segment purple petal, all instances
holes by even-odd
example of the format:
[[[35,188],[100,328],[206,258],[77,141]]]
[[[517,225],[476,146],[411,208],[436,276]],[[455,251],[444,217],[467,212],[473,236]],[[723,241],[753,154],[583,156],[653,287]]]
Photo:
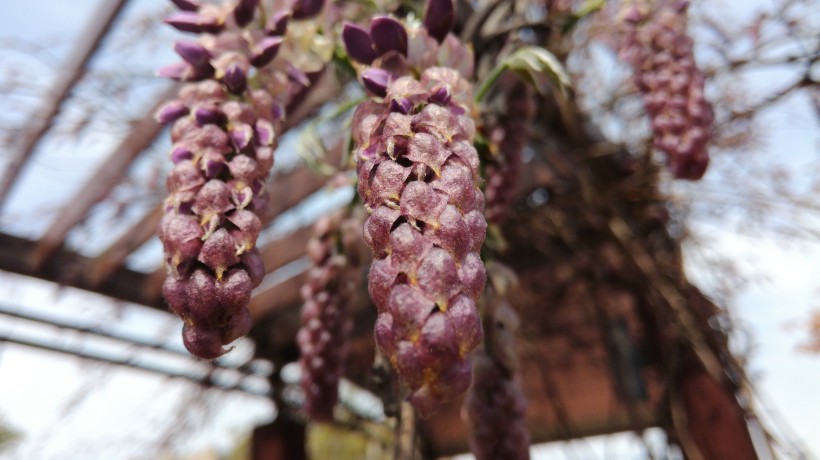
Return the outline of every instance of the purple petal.
[[[265,28],[266,35],[277,36],[282,36],[286,32],[288,23],[291,17],[291,13],[288,11],[279,11],[272,15]]]
[[[243,154],[239,154],[228,163],[228,166],[234,179],[246,183],[246,184],[251,183],[258,178],[260,173],[257,162],[252,158]]]
[[[360,26],[350,23],[345,23],[342,36],[348,55],[354,60],[367,65],[371,64],[376,57],[375,51],[373,45],[369,32]]]
[[[372,20],[370,26],[370,33],[377,55],[383,55],[391,51],[395,51],[403,55],[407,55],[408,40],[407,33],[402,23],[390,17],[384,16]]]
[[[218,330],[202,328],[196,325],[185,323],[183,330],[183,342],[188,351],[201,358],[211,360],[224,354],[229,350],[223,350],[222,345],[221,334]]]
[[[398,99],[392,99],[390,105],[390,112],[398,112],[402,114],[408,114],[412,111],[413,107],[413,103],[409,99],[405,98]]]
[[[368,276],[368,290],[370,297],[376,306],[379,312],[383,313],[387,310],[391,289],[398,275],[398,272],[388,259],[375,260],[371,266]]]
[[[419,254],[420,263],[417,272],[417,281],[419,285],[424,287],[426,294],[434,299],[440,308],[444,310],[448,308],[448,300],[459,292],[461,287],[456,264],[451,255],[445,250],[441,248],[432,248],[432,244],[428,237],[427,241],[432,249],[426,254]]]
[[[273,37],[267,37],[263,39],[253,48],[250,60],[252,64],[258,68],[263,67],[272,61],[277,54],[283,40],[283,38],[279,36],[275,36]]]
[[[165,23],[183,32],[198,33],[210,33],[214,34],[219,32],[224,28],[224,24],[218,17],[205,17],[195,12],[188,11],[184,11],[173,14],[164,20]]]
[[[255,125],[254,132],[256,136],[256,141],[257,145],[269,147],[274,143],[275,132],[273,124],[265,120],[258,120]]]
[[[257,239],[261,230],[262,224],[259,218],[255,213],[245,210],[237,210],[227,219],[237,227],[241,233],[236,235],[240,237],[237,241],[246,251],[254,248]]]
[[[222,214],[235,207],[230,201],[231,196],[231,192],[227,184],[219,180],[214,179],[209,181],[199,190],[193,207],[194,211],[203,216]]]
[[[200,326],[214,327],[222,322],[223,313],[219,305],[216,287],[216,280],[213,274],[206,268],[201,267],[194,270],[189,279],[186,292],[190,301],[189,306],[189,319],[194,323]]]
[[[234,314],[227,326],[223,329],[222,338],[223,343],[227,344],[232,342],[235,340],[248,334],[253,324],[250,314],[247,308],[243,308],[239,312]]]
[[[182,146],[177,146],[172,150],[171,155],[171,159],[174,164],[177,164],[185,160],[189,160],[193,158],[193,152],[189,148]]]
[[[362,82],[366,89],[378,96],[383,97],[386,95],[390,78],[390,74],[384,70],[371,68],[366,70],[361,74]]]
[[[451,29],[455,21],[455,13],[453,0],[429,0],[427,6],[424,16],[423,23],[429,35],[441,43]]]
[[[401,337],[409,337],[418,334],[432,311],[434,311],[435,303],[426,296],[424,291],[418,287],[406,284],[397,284],[392,287],[389,297],[387,307],[394,319],[394,331]]]
[[[453,299],[447,312],[456,332],[455,339],[459,343],[460,355],[465,356],[479,344],[483,336],[479,314],[474,302],[468,297],[464,295],[458,295]]]
[[[219,228],[205,241],[199,254],[198,260],[212,269],[216,274],[217,281],[221,281],[225,272],[230,266],[240,261],[235,252],[235,242],[233,238],[225,228]]]
[[[237,65],[232,65],[227,68],[222,79],[223,82],[229,91],[234,94],[240,94],[247,88],[247,77],[241,66]]]
[[[408,224],[404,223],[390,233],[391,264],[399,271],[415,277],[417,267],[422,260],[433,248],[432,242],[418,231],[414,229]],[[457,276],[451,276],[456,282],[458,280]],[[421,283],[427,293],[427,286]]]
[[[163,296],[172,311],[182,318],[189,317],[190,305],[191,302],[187,294],[188,278],[178,279],[172,276],[168,276],[164,282],[162,290]]]
[[[244,253],[240,257],[241,261],[245,266],[248,272],[251,282],[253,288],[257,287],[265,277],[266,271],[261,255],[257,248]]]
[[[428,100],[432,103],[442,105],[448,105],[452,97],[452,89],[448,86],[442,86],[435,90]]]
[[[227,123],[227,117],[222,111],[215,107],[199,107],[193,112],[198,125],[202,126],[208,124],[212,124],[221,126]]]
[[[420,220],[435,227],[438,226],[439,217],[447,204],[447,195],[434,189],[429,184],[419,181],[413,181],[405,186],[401,196],[401,210],[402,214],[408,217]]]
[[[237,151],[241,151],[249,145],[253,137],[253,130],[250,125],[243,123],[235,123],[229,133],[233,146]]]
[[[161,124],[169,123],[188,114],[190,110],[186,105],[179,101],[172,101],[165,104],[155,113],[155,120]]]
[[[292,15],[293,19],[308,19],[318,14],[324,6],[324,0],[296,0],[293,5],[292,10]]]
[[[259,166],[260,170],[264,172],[265,176],[272,167],[274,163],[274,159],[273,155],[274,151],[271,147],[262,146],[256,148],[255,157]]]
[[[180,40],[174,43],[174,49],[182,58],[193,66],[201,66],[209,62],[212,57],[212,55],[210,51],[196,41]]]
[[[156,71],[156,75],[160,77],[167,78],[178,81],[184,81],[189,80],[194,73],[194,70],[192,66],[186,62],[178,62],[162,67]]]
[[[240,0],[234,9],[233,13],[236,23],[241,27],[243,27],[250,23],[253,19],[255,11],[259,3],[259,0]]]
[[[311,83],[310,79],[306,73],[292,64],[288,63],[286,72],[289,79],[294,82],[299,84],[304,87],[308,87]]]
[[[395,222],[400,216],[400,211],[386,206],[380,206],[366,219],[363,230],[363,239],[378,257],[388,243],[390,236],[390,230]]]
[[[477,253],[469,253],[461,262],[458,272],[459,278],[463,286],[463,292],[473,299],[478,299],[483,291],[486,280],[486,273],[484,265]]]
[[[201,6],[200,2],[196,0],[171,0],[171,2],[175,4],[180,10],[185,11],[191,11],[196,12]]]
[[[252,288],[249,274],[243,268],[232,268],[224,277],[221,281],[216,283],[216,291],[220,306],[222,308],[232,312],[243,309],[249,302]]]

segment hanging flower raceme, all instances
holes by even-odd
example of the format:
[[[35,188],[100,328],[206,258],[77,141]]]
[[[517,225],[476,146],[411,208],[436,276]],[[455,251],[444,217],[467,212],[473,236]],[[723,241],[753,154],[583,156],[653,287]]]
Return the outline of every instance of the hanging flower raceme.
[[[173,145],[170,156],[174,166],[166,181],[169,194],[159,232],[164,248],[168,274],[162,291],[171,309],[184,320],[183,341],[190,352],[205,359],[213,359],[225,353],[223,346],[248,333],[252,322],[247,307],[252,289],[260,283],[265,273],[261,257],[255,246],[262,224],[259,215],[267,206],[265,179],[272,166],[276,124],[283,115],[284,100],[275,98],[273,89],[288,90],[278,73],[266,69],[275,57],[282,43],[289,13],[274,14],[265,28],[252,27],[259,0],[242,0],[231,4],[201,6],[196,0],[173,1],[182,10],[165,20],[179,30],[201,35],[198,40],[180,40],[173,47],[184,61],[159,69],[159,75],[185,82],[177,98],[158,110],[157,119],[162,123],[173,123],[171,134]],[[258,89],[252,89],[249,78],[256,78]]]
[[[342,374],[345,345],[351,325],[349,306],[359,280],[360,261],[357,246],[361,236],[361,221],[348,214],[337,213],[320,219],[314,227],[314,236],[308,244],[308,255],[311,265],[301,292],[304,302],[301,315],[302,325],[296,337],[300,350],[301,384],[305,397],[304,410],[313,421],[333,421],[333,410],[338,398],[338,384]]]
[[[389,17],[374,18],[368,30],[348,24],[342,34],[351,58],[369,66],[360,73],[364,86],[379,98],[359,105],[354,115],[353,132],[357,156],[358,192],[369,214],[364,227],[364,239],[375,257],[369,273],[369,293],[377,308],[376,342],[410,391],[409,400],[422,416],[431,412],[443,401],[466,391],[472,377],[468,354],[480,343],[482,332],[475,302],[483,291],[486,275],[479,253],[485,236],[484,199],[480,189],[479,160],[473,142],[475,131],[471,85],[466,79],[472,71],[472,56],[467,48],[447,32],[452,24],[453,10],[450,0],[431,1],[424,21],[426,28],[406,30],[401,23]],[[419,78],[409,75],[418,71]]]
[[[496,288],[487,288],[484,312],[485,350],[475,356],[473,365],[474,381],[464,405],[470,429],[470,447],[477,460],[495,460],[499,459],[520,460],[529,459],[530,438],[525,418],[526,402],[518,376],[518,361],[516,347],[516,335],[520,322],[518,316],[503,296],[506,289],[497,287],[498,273],[510,270],[495,264],[499,268],[492,277]]]
[[[498,152],[493,161],[487,164],[485,169],[486,179],[485,194],[486,202],[485,215],[489,223],[501,223],[506,219],[516,198],[518,177],[522,160],[522,153],[528,139],[530,122],[535,115],[535,106],[532,93],[528,86],[522,82],[514,82],[506,95],[506,107],[501,122],[491,133],[491,141],[498,146]]]
[[[637,88],[643,93],[645,108],[651,119],[654,148],[666,153],[670,170],[676,178],[696,180],[702,177],[706,170],[709,160],[707,145],[711,137],[713,113],[710,103],[705,99],[704,90],[705,77],[696,65],[693,54],[693,42],[686,32],[686,12],[689,2],[677,0],[658,0],[652,12],[644,11],[637,6],[629,6],[623,13],[623,26],[627,29],[619,55],[634,66]]]

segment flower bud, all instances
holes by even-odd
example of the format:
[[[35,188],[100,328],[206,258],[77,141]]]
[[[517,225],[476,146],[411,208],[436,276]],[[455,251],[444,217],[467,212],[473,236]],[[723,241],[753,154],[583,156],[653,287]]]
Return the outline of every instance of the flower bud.
[[[249,61],[256,67],[259,68],[263,67],[272,61],[276,56],[283,40],[281,37],[276,36],[272,37],[267,37],[263,39],[254,47]]]
[[[201,4],[198,0],[171,0],[180,10],[185,11],[191,11],[195,12],[200,8]]]
[[[203,16],[198,13],[191,11],[183,11],[173,14],[164,20],[165,23],[183,32],[198,33],[209,33],[214,34],[220,32],[224,27],[223,21],[216,17],[208,16]]]
[[[349,56],[354,60],[366,65],[370,64],[377,58],[369,32],[360,26],[350,23],[345,23],[342,33],[342,38]]]
[[[209,50],[195,41],[181,40],[174,43],[174,50],[186,61],[195,67],[204,65],[208,63],[212,56]]]
[[[320,12],[324,5],[324,0],[296,0],[293,5],[292,10],[292,15],[293,19],[300,20],[307,19],[315,16]]]
[[[427,30],[429,35],[441,43],[449,32],[455,21],[455,12],[453,0],[428,0],[423,20],[424,25]]]
[[[253,19],[255,12],[260,0],[239,0],[233,11],[234,19],[239,27],[244,27],[250,23]]]
[[[379,17],[372,20],[370,26],[370,37],[372,37],[373,44],[377,55],[384,55],[391,51],[395,51],[403,55],[407,55],[407,46],[408,40],[407,33],[403,25],[395,19],[387,16]]]

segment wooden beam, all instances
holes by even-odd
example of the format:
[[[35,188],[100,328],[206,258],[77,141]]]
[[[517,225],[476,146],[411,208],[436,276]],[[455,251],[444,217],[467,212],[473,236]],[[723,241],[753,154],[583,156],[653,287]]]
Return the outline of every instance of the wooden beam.
[[[87,272],[88,279],[92,286],[98,285],[108,277],[116,268],[120,267],[129,254],[141,246],[157,233],[157,229],[162,216],[162,202],[145,214],[136,224],[131,227],[102,253],[95,258]]]
[[[35,113],[28,118],[29,128],[24,132],[16,150],[10,149],[7,153],[7,165],[0,178],[0,208],[1,210],[16,179],[45,133],[49,130],[71,90],[85,73],[88,64],[106,35],[126,4],[128,0],[98,0],[96,12],[84,30],[67,62],[60,66],[59,77],[49,90],[50,96]]]
[[[254,323],[257,323],[265,317],[269,315],[287,308],[301,301],[300,290],[306,279],[306,272],[301,273],[254,294],[249,305],[249,310]]]
[[[166,309],[164,302],[158,295],[148,295],[144,288],[150,275],[123,268],[114,269],[108,278],[97,285],[92,285],[85,275],[85,270],[93,260],[60,247],[45,262],[36,268],[27,263],[36,247],[35,242],[0,233],[0,270],[37,278],[59,284],[89,291],[124,301],[161,309]]]
[[[305,425],[291,419],[280,409],[276,418],[272,423],[255,428],[252,433],[250,445],[250,460],[307,460],[306,443],[307,439]]]
[[[125,174],[130,163],[151,144],[163,127],[155,121],[153,115],[157,108],[175,95],[177,87],[173,86],[162,93],[153,107],[139,120],[134,123],[132,129],[119,145],[73,198],[69,200],[40,240],[30,256],[29,262],[34,269],[39,268],[62,244],[69,231],[84,219],[92,207],[107,196]]]
[[[298,229],[284,237],[270,242],[259,248],[263,260],[265,264],[266,272],[269,273],[305,255],[306,251],[306,246],[313,233],[313,225],[311,224]]]

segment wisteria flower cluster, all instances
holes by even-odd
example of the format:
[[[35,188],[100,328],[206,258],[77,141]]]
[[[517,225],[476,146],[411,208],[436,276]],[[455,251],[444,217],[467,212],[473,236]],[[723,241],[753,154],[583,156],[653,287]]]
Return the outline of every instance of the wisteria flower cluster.
[[[713,120],[713,109],[704,96],[705,77],[696,65],[693,54],[693,41],[686,33],[688,1],[674,0],[660,0],[651,12],[631,5],[624,13],[624,26],[627,30],[619,55],[634,66],[636,84],[644,97],[645,108],[651,119],[654,148],[666,153],[670,170],[676,178],[695,180],[700,179],[706,171],[709,160],[707,145],[710,140]]]
[[[184,320],[183,339],[188,351],[202,358],[213,359],[227,352],[223,346],[248,333],[252,323],[247,307],[252,289],[260,283],[266,271],[255,245],[262,223],[259,216],[267,206],[265,179],[272,167],[276,124],[283,117],[283,103],[272,89],[287,90],[287,82],[279,74],[265,71],[279,51],[289,19],[300,14],[297,9],[272,15],[263,28],[254,26],[259,0],[245,0],[223,5],[202,5],[192,0],[173,0],[182,11],[167,18],[165,22],[181,31],[199,34],[199,40],[179,40],[173,48],[184,61],[159,69],[159,75],[188,83],[180,90],[178,98],[166,104],[157,113],[158,122],[173,123],[171,134],[173,146],[170,156],[174,166],[167,178],[168,195],[159,234],[164,247],[168,273],[162,292],[171,309]],[[257,89],[250,84],[252,77],[257,80]],[[315,15],[317,2],[310,2]]]
[[[492,143],[498,146],[498,153],[495,157],[493,162],[488,163],[485,169],[486,180],[485,193],[486,204],[485,213],[488,223],[502,223],[508,215],[516,198],[516,189],[522,158],[522,153],[529,137],[529,130],[530,122],[535,114],[535,104],[529,87],[521,82],[516,82],[506,94],[506,108],[503,119],[490,135]]]
[[[455,14],[450,0],[435,0],[428,5],[423,28],[407,30],[401,22],[387,16],[372,20],[369,30],[348,24],[342,34],[350,56],[367,67],[360,73],[364,86],[379,98],[360,105],[354,115],[353,132],[357,155],[358,191],[369,216],[364,226],[364,239],[375,257],[369,273],[369,293],[378,310],[375,335],[378,346],[396,370],[401,381],[411,390],[408,399],[423,417],[437,408],[440,403],[467,390],[471,379],[470,353],[480,342],[482,334],[476,301],[483,291],[486,275],[479,253],[485,236],[484,197],[480,189],[479,158],[473,144],[475,133],[471,84],[465,79],[473,69],[470,52],[448,32]]]
[[[521,460],[530,459],[529,450],[530,438],[525,418],[526,402],[517,374],[518,366],[515,335],[520,321],[516,313],[505,299],[489,294],[488,299],[490,303],[484,317],[486,352],[478,353],[474,360],[474,381],[465,403],[465,408],[470,428],[470,447],[477,460],[496,460],[500,459]]]
[[[301,292],[304,302],[301,314],[302,325],[296,337],[300,350],[301,386],[305,396],[304,408],[309,417],[316,421],[333,421],[333,410],[338,398],[338,385],[342,374],[345,345],[351,326],[349,305],[360,279],[359,272],[361,262],[358,257],[357,245],[361,238],[361,221],[348,212],[335,214],[321,218],[314,227],[314,235],[308,244],[308,255],[311,265]]]

